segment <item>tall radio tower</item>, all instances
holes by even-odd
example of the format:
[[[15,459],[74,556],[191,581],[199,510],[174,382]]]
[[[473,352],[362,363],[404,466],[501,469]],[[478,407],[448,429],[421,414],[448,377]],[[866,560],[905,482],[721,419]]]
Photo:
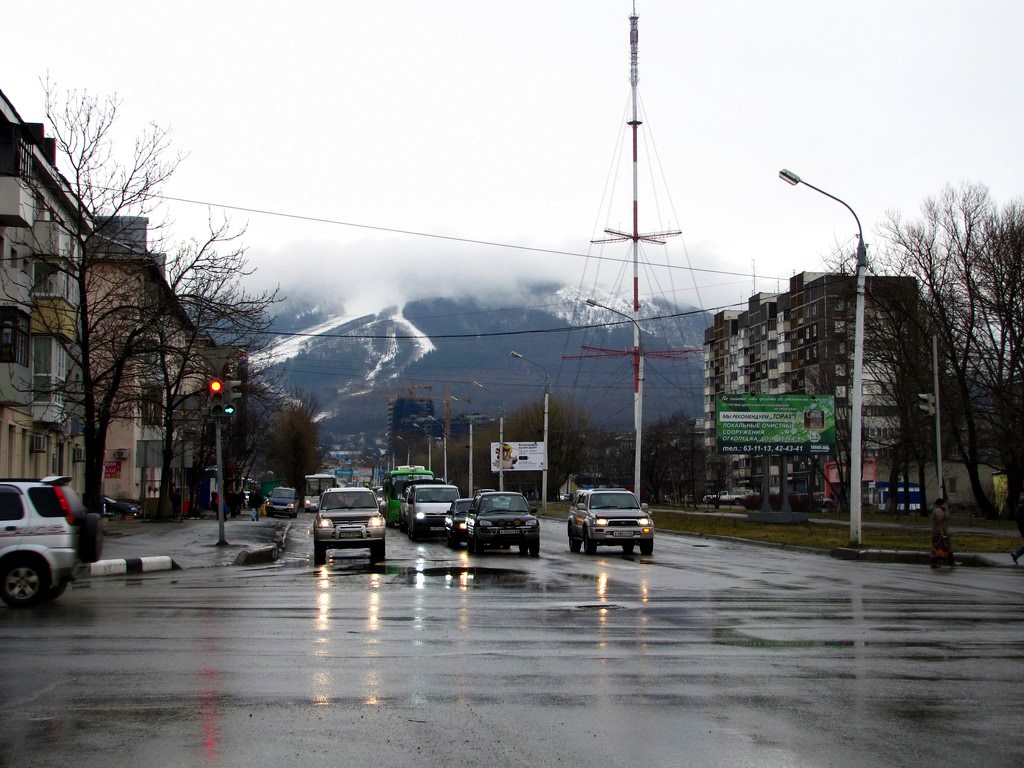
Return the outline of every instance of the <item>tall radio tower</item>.
[[[632,118],[628,123],[632,130],[632,173],[633,189],[632,212],[632,232],[628,233],[610,229],[603,230],[612,237],[591,241],[596,244],[626,241],[632,241],[633,280],[633,311],[632,315],[634,342],[633,348],[635,449],[634,470],[634,492],[640,497],[642,415],[643,393],[643,353],[641,348],[639,286],[639,244],[643,242],[655,244],[664,244],[664,238],[680,235],[680,231],[666,231],[641,234],[639,230],[638,199],[638,130],[641,122],[638,118],[638,101],[637,97],[638,73],[638,18],[634,1],[633,12],[630,18],[630,52],[631,68],[630,73],[632,112]]]

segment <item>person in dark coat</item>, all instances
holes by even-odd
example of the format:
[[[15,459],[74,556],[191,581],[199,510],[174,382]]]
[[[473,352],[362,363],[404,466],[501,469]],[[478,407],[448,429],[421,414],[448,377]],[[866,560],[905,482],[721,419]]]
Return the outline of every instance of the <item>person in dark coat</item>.
[[[935,501],[932,516],[932,543],[930,563],[933,568],[939,565],[940,560],[946,560],[951,567],[955,565],[954,555],[951,541],[948,531],[948,519],[947,498],[941,497]]]
[[[1022,537],[1024,537],[1024,496],[1022,496],[1015,510],[1015,517],[1018,529]],[[1020,557],[1024,556],[1024,544],[1015,551],[1010,554],[1016,566]]]

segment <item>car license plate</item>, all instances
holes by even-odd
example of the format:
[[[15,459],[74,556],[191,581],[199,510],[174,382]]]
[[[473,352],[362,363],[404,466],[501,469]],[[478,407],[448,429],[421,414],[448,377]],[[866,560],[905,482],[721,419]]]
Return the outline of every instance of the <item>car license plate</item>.
[[[502,529],[504,530],[499,530],[498,533],[503,535],[506,534],[519,534],[520,532],[519,530],[515,529]]]
[[[362,532],[358,530],[345,530],[344,529],[336,531],[336,536],[339,538],[359,538],[362,536]]]
[[[611,533],[613,537],[631,537],[635,534],[631,531],[615,531]]]

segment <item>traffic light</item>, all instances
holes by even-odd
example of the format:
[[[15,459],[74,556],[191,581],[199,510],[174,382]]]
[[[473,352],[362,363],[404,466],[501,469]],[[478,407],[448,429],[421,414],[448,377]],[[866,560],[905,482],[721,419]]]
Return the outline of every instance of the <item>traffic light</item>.
[[[935,398],[933,394],[927,393],[921,393],[917,395],[918,402],[916,407],[926,414],[933,415],[935,414]]]
[[[234,415],[236,408],[234,401],[238,400],[243,394],[240,389],[241,385],[241,381],[237,380],[229,380],[222,382],[223,386],[222,392],[223,398],[223,414],[229,416]]]
[[[220,379],[213,379],[208,382],[207,388],[208,396],[208,403],[210,414],[215,417],[225,414],[225,390],[224,382]]]

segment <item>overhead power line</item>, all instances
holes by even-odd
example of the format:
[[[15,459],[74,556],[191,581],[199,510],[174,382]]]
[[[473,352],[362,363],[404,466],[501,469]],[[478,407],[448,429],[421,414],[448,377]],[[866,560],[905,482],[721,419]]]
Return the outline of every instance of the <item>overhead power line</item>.
[[[632,264],[632,258],[618,258],[611,256],[543,248],[532,246],[410,230],[351,222],[328,218],[268,210],[258,208],[163,195],[156,195],[159,199],[193,205],[220,208],[248,213],[330,225],[362,229],[373,231],[476,245],[525,251],[543,254],[570,256],[583,259]],[[667,264],[658,264],[659,268],[675,269],[723,276],[775,280],[783,279],[776,276],[760,276],[741,272]]]

